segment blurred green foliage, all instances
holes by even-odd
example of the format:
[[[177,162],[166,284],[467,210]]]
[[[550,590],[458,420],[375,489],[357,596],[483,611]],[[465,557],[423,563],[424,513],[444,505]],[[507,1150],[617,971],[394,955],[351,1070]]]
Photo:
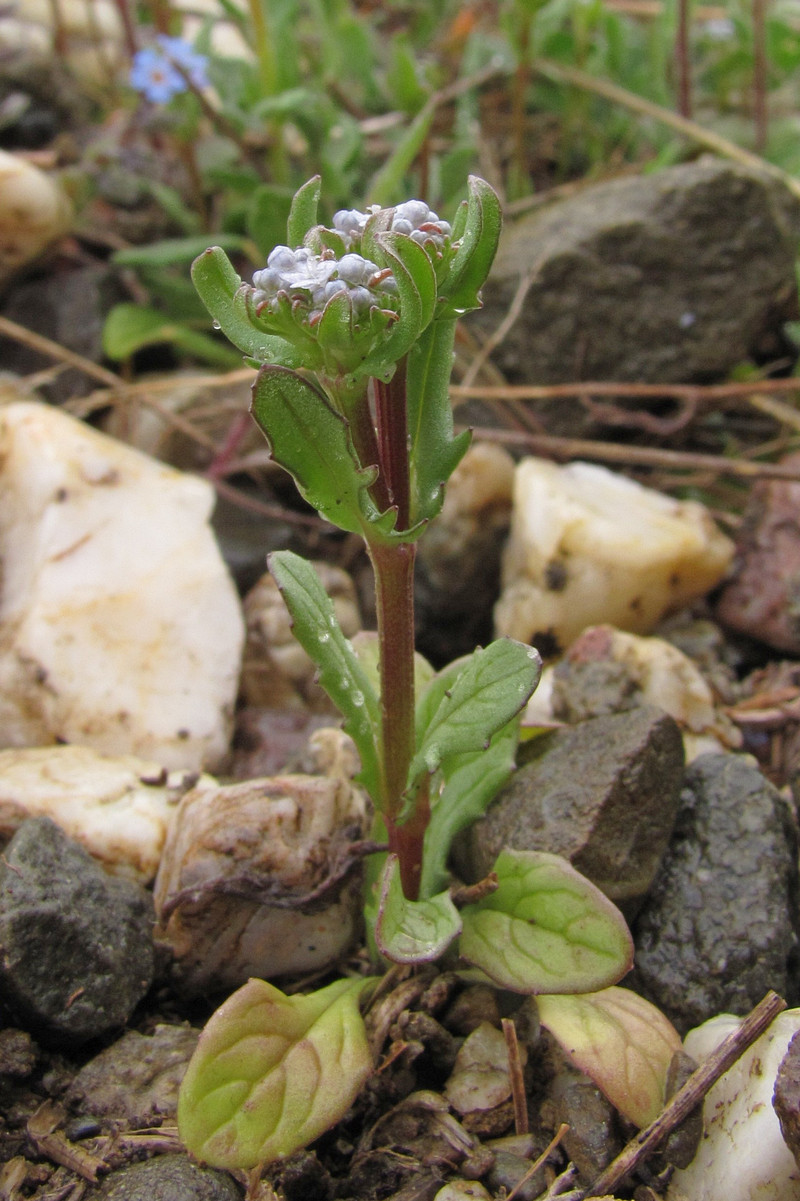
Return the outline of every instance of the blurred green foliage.
[[[156,311],[163,309],[174,343],[219,365],[219,356],[205,356],[200,342],[174,329],[202,330],[204,317],[186,277],[191,245],[214,241],[237,254],[243,275],[262,265],[266,252],[282,239],[293,191],[313,173],[322,176],[322,213],[420,195],[445,218],[450,217],[471,173],[486,175],[505,199],[520,204],[557,183],[608,176],[632,164],[650,169],[683,159],[697,147],[661,117],[677,108],[676,48],[682,4],[690,19],[687,61],[694,121],[748,150],[757,145],[755,90],[760,88],[769,114],[763,156],[792,176],[800,172],[800,0],[771,0],[760,30],[751,0],[728,0],[724,5],[668,0],[439,0],[212,0],[207,16],[189,34],[177,0],[133,10],[143,42],[155,8],[173,36],[188,36],[195,50],[207,56],[210,89],[185,91],[149,115],[160,149],[191,166],[192,194],[155,182],[146,185],[176,236],[156,247],[119,253],[118,262],[136,271]],[[611,83],[655,107],[648,116],[591,89],[593,80]],[[125,314],[112,312],[106,351],[115,358],[138,339],[124,336]],[[124,104],[143,107],[143,99],[126,87]],[[767,69],[758,74],[759,43]],[[153,320],[153,337],[164,335]]]

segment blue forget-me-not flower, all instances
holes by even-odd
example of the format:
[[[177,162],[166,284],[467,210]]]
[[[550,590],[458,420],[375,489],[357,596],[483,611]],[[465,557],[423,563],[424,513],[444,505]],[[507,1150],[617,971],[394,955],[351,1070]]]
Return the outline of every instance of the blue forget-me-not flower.
[[[185,72],[193,85],[201,89],[208,85],[207,71],[208,61],[205,56],[197,52],[186,42],[179,38],[159,34],[156,46],[145,48],[137,52],[134,57],[130,74],[130,82],[132,87],[153,103],[165,103],[187,88],[186,80],[181,72]]]

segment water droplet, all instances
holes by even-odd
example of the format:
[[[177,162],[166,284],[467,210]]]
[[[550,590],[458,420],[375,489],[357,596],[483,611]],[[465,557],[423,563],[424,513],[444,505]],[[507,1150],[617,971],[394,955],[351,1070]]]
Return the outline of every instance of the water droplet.
[[[438,744],[432,744],[425,752],[424,756],[425,762],[429,772],[434,772],[439,765],[440,755]]]
[[[342,676],[340,679],[340,686],[346,690],[350,688],[350,679],[346,676]]]
[[[330,635],[326,632],[323,632],[318,635],[319,643],[326,643],[330,640]]]
[[[352,695],[352,699],[353,703],[356,707],[360,707],[364,705],[365,701],[364,695],[359,691],[354,691]]]
[[[535,661],[539,661],[539,654],[537,650],[533,647],[529,647],[527,650],[527,656],[530,660]]]
[[[221,325],[219,321],[213,319],[212,326],[215,330],[221,330]]]

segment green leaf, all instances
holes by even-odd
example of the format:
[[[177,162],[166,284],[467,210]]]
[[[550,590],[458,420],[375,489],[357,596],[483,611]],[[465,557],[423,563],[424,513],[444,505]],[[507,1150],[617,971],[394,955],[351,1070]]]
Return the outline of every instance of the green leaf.
[[[403,178],[409,170],[427,138],[437,110],[437,103],[433,100],[429,100],[406,128],[388,159],[373,177],[368,189],[367,195],[369,202],[385,205],[394,203],[398,195],[401,194]]]
[[[452,758],[443,770],[444,787],[432,806],[431,818],[425,834],[420,894],[423,898],[433,895],[445,887],[448,879],[446,864],[455,835],[482,816],[513,770],[517,738],[518,719],[514,719],[495,734],[486,750]]]
[[[428,325],[408,352],[406,389],[410,448],[411,500],[411,524],[434,518],[441,509],[444,498],[444,486],[467,450],[471,439],[471,431],[464,431],[454,438],[449,386],[452,366],[455,320],[436,320]]]
[[[460,916],[447,890],[422,901],[409,901],[404,896],[400,879],[398,856],[390,853],[383,868],[375,933],[377,948],[388,960],[398,963],[411,963],[430,962],[439,958],[461,931]]]
[[[197,256],[206,251],[208,247],[208,234],[199,234],[181,238],[161,240],[148,245],[129,247],[116,251],[111,258],[116,265],[130,267],[152,266],[161,267],[179,264],[188,264]],[[246,239],[237,235],[220,235],[220,244],[227,250],[231,252],[244,249],[247,245]]]
[[[479,291],[487,277],[496,253],[502,224],[502,214],[498,197],[488,183],[476,176],[470,176],[465,226],[460,243],[440,292],[447,302],[444,316],[457,316],[480,306]]]
[[[347,420],[335,410],[324,393],[299,374],[280,366],[266,364],[260,370],[253,386],[252,413],[268,440],[273,458],[293,476],[301,493],[322,516],[341,529],[364,534],[372,527],[379,536],[390,533],[394,520],[392,511],[382,515],[367,491],[376,478],[377,466],[359,466]]]
[[[653,1005],[628,989],[611,987],[599,992],[580,995],[538,996],[537,1001],[541,1022],[553,1035],[576,1066],[593,1080],[608,1099],[627,1119],[640,1128],[646,1126],[658,1116],[666,1100],[667,1078],[673,1055],[682,1048],[680,1035],[664,1015]]]
[[[103,348],[106,355],[113,360],[124,360],[145,347],[166,343],[171,344],[183,351],[225,370],[240,366],[240,356],[224,344],[200,332],[178,322],[171,320],[162,312],[147,307],[130,304],[120,304],[113,307],[108,314],[103,330]]]
[[[266,334],[253,325],[248,316],[240,291],[242,283],[224,251],[218,246],[207,249],[194,262],[192,269],[193,282],[208,311],[231,342],[249,357],[260,362],[270,359],[278,359],[291,366],[295,356],[284,339]]]
[[[384,377],[409,350],[432,319],[436,303],[437,289],[435,273],[430,260],[424,249],[406,235],[383,232],[376,235],[374,249],[375,259],[379,266],[392,268],[399,295],[399,318],[386,332],[378,345],[365,359],[359,369],[359,373]]]
[[[198,1159],[215,1167],[249,1169],[288,1155],[312,1141],[343,1117],[371,1072],[373,1066],[363,1021],[358,1008],[359,995],[370,979],[342,979],[313,994],[287,996],[265,981],[252,979],[229,998],[212,1016],[201,1036],[181,1086],[178,1105],[178,1128],[185,1147]]]
[[[313,567],[306,560],[290,551],[277,551],[268,556],[269,569],[280,589],[292,617],[294,635],[319,670],[319,681],[344,717],[344,728],[356,744],[362,763],[360,780],[374,800],[380,795],[379,747],[380,743],[380,712],[377,694],[351,646],[345,638],[336,618],[334,608]]]
[[[409,771],[409,789],[413,789],[424,772],[432,773],[452,755],[471,753],[485,749],[494,733],[509,722],[526,703],[537,684],[541,673],[541,660],[535,649],[510,639],[499,639],[484,649],[478,649],[466,661],[424,725],[420,723],[417,730],[418,748]]]
[[[250,195],[246,210],[246,225],[248,233],[256,244],[260,253],[266,258],[272,248],[282,240],[293,200],[291,189],[284,186],[269,184],[260,184]]]
[[[546,853],[504,850],[493,867],[499,878],[499,888],[481,901],[462,910],[463,930],[459,950],[464,958],[490,975],[500,986],[520,993],[566,993],[595,991],[617,982],[632,965],[632,940],[622,915],[608,898],[560,857]]]
[[[287,224],[287,245],[293,248],[301,246],[308,231],[317,224],[317,217],[321,186],[321,179],[320,175],[315,175],[304,184],[295,194],[292,202]]]

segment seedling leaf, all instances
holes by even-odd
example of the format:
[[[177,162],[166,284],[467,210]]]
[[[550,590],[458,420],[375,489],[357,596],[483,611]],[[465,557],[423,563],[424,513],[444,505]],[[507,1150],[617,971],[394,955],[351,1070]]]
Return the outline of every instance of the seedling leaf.
[[[289,1154],[312,1141],[344,1115],[372,1070],[372,1061],[357,999],[368,980],[341,979],[314,994],[287,996],[266,981],[251,979],[216,1011],[204,1029],[181,1086],[178,1107],[178,1125],[183,1144],[197,1158],[216,1167],[248,1169]]]
[[[344,716],[344,727],[355,743],[361,759],[361,781],[372,797],[379,796],[379,745],[380,715],[378,699],[368,676],[339,626],[333,605],[311,564],[291,551],[277,551],[268,557],[269,568],[280,589],[292,617],[294,635],[319,670],[319,682]]]
[[[610,900],[559,856],[541,852],[503,850],[494,865],[500,885],[495,892],[462,910],[463,930],[459,947],[462,957],[487,973],[502,987],[521,993],[564,993],[596,991],[618,981],[632,965],[632,940],[623,917]]]
[[[665,1016],[652,1004],[628,989],[611,987],[598,992],[581,995],[547,995],[536,998],[541,1022],[553,1035],[576,1066],[592,1079],[612,1104],[630,1121],[641,1129],[655,1119],[664,1105],[667,1077],[673,1054],[681,1048],[681,1037]]]
[[[409,901],[404,896],[400,879],[398,857],[392,854],[387,857],[382,874],[378,912],[375,927],[375,937],[378,949],[388,959],[397,963],[431,962],[439,958],[461,931],[460,916],[447,891],[422,901]]]

